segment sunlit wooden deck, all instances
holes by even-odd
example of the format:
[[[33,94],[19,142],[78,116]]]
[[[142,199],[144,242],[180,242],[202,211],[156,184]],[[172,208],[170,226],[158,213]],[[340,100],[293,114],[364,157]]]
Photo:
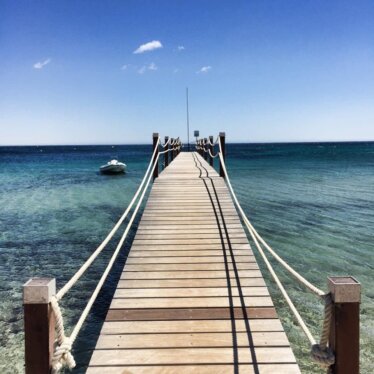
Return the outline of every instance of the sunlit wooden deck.
[[[119,373],[180,373],[257,373],[292,374],[300,371],[254,256],[224,180],[196,153],[180,153],[155,181],[99,338],[87,372],[92,374]]]

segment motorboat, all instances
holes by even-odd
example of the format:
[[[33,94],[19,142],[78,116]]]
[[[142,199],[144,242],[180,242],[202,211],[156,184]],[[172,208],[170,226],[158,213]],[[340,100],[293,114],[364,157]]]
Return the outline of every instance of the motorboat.
[[[126,164],[122,163],[115,159],[113,159],[106,164],[101,166],[100,168],[100,172],[104,174],[114,174],[125,173],[126,171]]]

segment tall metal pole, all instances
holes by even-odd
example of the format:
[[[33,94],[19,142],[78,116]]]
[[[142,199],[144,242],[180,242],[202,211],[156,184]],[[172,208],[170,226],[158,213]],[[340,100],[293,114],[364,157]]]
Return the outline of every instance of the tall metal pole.
[[[186,87],[186,101],[187,117],[187,131],[188,147],[188,151],[190,151],[190,147],[189,134],[189,102],[188,91],[188,87]]]

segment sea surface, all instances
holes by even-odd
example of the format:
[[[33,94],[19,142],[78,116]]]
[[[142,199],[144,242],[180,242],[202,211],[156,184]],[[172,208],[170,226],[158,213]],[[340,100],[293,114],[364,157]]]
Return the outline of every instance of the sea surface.
[[[0,373],[23,373],[23,332],[22,285],[32,276],[56,277],[58,289],[69,279],[104,238],[129,203],[146,169],[151,153],[151,145],[126,146],[62,146],[0,147]],[[362,284],[361,327],[361,373],[374,373],[374,143],[359,143],[261,144],[228,144],[227,149],[227,164],[232,183],[245,211],[256,228],[275,250],[298,271],[319,287],[326,289],[326,278],[330,275],[354,275]],[[94,306],[79,336],[73,352],[78,364],[73,373],[83,373],[95,344],[134,233],[133,231]],[[84,307],[101,274],[118,240],[118,234],[77,285],[67,294],[62,303],[68,334]],[[306,340],[265,269],[262,261],[255,253],[266,278],[277,308],[303,373],[323,373],[309,358],[309,348]],[[319,336],[322,317],[322,305],[279,267],[275,265],[296,306],[316,337]],[[98,174],[98,167],[115,156],[128,165],[128,174],[119,176],[106,176]]]

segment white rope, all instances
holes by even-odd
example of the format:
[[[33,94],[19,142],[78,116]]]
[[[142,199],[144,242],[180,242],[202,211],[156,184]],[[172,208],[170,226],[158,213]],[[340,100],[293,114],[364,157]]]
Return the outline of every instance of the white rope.
[[[211,158],[214,158],[219,157],[219,152],[218,152],[214,155],[213,156],[210,149],[208,149],[209,154]]]
[[[227,183],[232,194],[235,202],[242,216],[246,223],[250,228],[253,234],[277,260],[283,267],[287,270],[298,280],[306,287],[312,292],[318,296],[323,297],[325,294],[325,292],[316,287],[303,277],[282,259],[264,240],[258,233],[248,219],[245,214],[233,190],[230,180],[228,176],[226,166],[222,154],[221,143],[220,145],[220,151],[219,155],[223,169],[227,178],[226,179]]]
[[[321,364],[329,366],[333,364],[335,360],[333,352],[327,347],[328,341],[328,335],[331,319],[331,304],[326,303],[327,298],[331,295],[325,293],[313,285],[298,273],[274,252],[259,235],[250,222],[244,212],[240,204],[232,187],[227,171],[224,159],[222,155],[222,149],[221,144],[219,141],[220,150],[219,155],[221,164],[223,168],[227,184],[236,205],[250,234],[269,271],[298,322],[303,331],[312,345],[312,355],[315,360]],[[324,324],[320,343],[318,345],[293,303],[274,270],[262,248],[259,241],[263,244],[268,251],[298,280],[311,291],[319,297],[325,300]]]
[[[57,300],[61,300],[61,299],[72,287],[79,279],[102,251],[124,221],[132,207],[138,196],[145,182],[148,173],[152,165],[157,149],[160,140],[159,137],[149,164],[145,174],[141,183],[133,198],[125,211],[121,217],[108,235],[104,240],[94,252],[82,266],[74,275],[59,291],[56,295]]]
[[[164,148],[170,144],[171,140],[171,138],[168,138],[167,142],[163,144],[160,143],[160,145]]]
[[[133,222],[139,209],[149,185],[149,184],[152,179],[152,173],[158,161],[159,155],[157,155],[143,191],[133,212],[125,230],[108,264],[88,302],[70,336],[66,338],[64,329],[63,320],[60,308],[58,304],[57,298],[53,298],[51,303],[56,319],[56,325],[57,343],[52,360],[52,368],[54,373],[58,373],[61,368],[65,366],[72,368],[76,365],[73,357],[71,354],[71,348],[88,315],[90,310],[98,295],[114,263],[131,228]]]
[[[176,145],[179,141],[179,137],[178,137],[173,140],[173,141],[170,145],[172,146]]]
[[[219,136],[218,135],[216,139],[213,143],[209,140],[211,139],[209,137],[207,143],[212,146],[214,146],[218,144],[219,140]]]

